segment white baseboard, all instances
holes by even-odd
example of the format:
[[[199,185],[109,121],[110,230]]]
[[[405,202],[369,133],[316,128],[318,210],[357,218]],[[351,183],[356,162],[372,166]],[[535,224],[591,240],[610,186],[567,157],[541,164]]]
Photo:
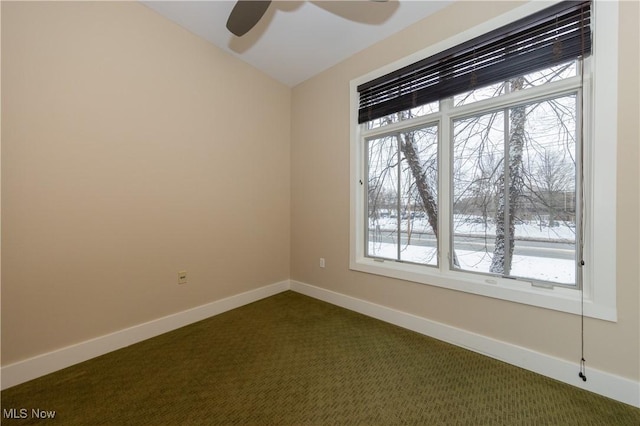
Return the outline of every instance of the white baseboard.
[[[109,334],[5,366],[1,368],[1,389],[8,388],[90,359],[239,307],[290,289],[294,291],[359,313],[456,345],[563,382],[640,408],[640,383],[606,372],[587,368],[588,381],[584,383],[578,376],[578,364],[518,346],[363,300],[300,282],[287,280],[236,295]]]
[[[290,286],[287,280],[232,296],[187,310],[79,343],[8,365],[1,368],[1,389],[5,389],[107,353],[142,341],[179,328],[276,294],[288,290]]]
[[[588,368],[586,374],[588,379],[585,383],[578,377],[579,365],[565,360],[454,327],[339,293],[292,280],[289,285],[291,290],[377,319],[456,345],[560,381],[622,402],[640,408],[640,383],[629,379],[599,370]]]

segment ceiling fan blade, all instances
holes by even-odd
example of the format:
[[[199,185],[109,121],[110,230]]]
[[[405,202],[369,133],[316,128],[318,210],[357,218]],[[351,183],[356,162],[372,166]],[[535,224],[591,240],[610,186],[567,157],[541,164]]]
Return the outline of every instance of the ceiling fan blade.
[[[271,2],[271,0],[238,0],[232,10],[226,24],[227,29],[235,35],[239,37],[243,35],[256,25],[265,13]]]

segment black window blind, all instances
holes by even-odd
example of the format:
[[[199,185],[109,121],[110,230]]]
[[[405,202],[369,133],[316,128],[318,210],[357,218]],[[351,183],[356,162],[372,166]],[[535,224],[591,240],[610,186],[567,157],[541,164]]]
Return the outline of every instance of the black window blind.
[[[502,81],[574,59],[588,56],[591,52],[591,32],[590,28],[591,2],[565,1],[432,56],[358,86],[359,98],[359,124],[368,121],[467,91],[482,86]]]

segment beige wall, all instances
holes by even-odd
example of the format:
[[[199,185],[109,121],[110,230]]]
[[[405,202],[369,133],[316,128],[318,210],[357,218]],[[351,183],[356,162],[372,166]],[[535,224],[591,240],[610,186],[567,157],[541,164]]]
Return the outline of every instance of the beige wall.
[[[290,190],[290,112],[291,90],[135,2],[15,3],[2,2],[2,365],[289,278]],[[189,284],[177,286],[177,271],[187,269]]]
[[[292,107],[292,243],[291,278],[310,284],[390,307],[577,363],[580,359],[580,317],[573,315],[440,288],[349,271],[349,84],[351,80],[487,20],[513,7],[509,2],[483,2],[456,4],[361,53],[294,88]],[[639,226],[638,121],[638,2],[623,2],[620,7],[621,56],[619,77],[618,204],[617,230],[618,270],[617,283],[618,323],[585,319],[585,350],[588,366],[635,380],[640,378],[640,339],[638,247]],[[320,269],[317,262],[320,257],[326,258],[326,269]]]

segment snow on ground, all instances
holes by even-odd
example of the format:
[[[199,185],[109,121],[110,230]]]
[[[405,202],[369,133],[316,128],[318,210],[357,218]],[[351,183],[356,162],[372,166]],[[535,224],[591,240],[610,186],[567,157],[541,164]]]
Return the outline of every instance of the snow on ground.
[[[575,284],[575,266],[574,261],[570,260],[527,256],[513,255],[511,275],[515,277],[569,284]],[[491,264],[492,254],[482,251],[456,250],[461,269],[467,271],[488,273]],[[401,248],[401,260],[411,262],[433,265],[437,265],[436,248],[430,247],[409,245]],[[397,246],[392,243],[379,243],[369,242],[369,254],[376,257],[395,259],[397,255]]]
[[[575,284],[575,261],[571,259],[559,259],[548,257],[527,256],[515,254],[512,260],[511,276],[558,283]],[[516,224],[516,245],[518,240],[532,240],[553,243],[561,242],[570,243],[575,243],[575,230],[571,224],[559,222],[559,226],[549,227],[544,223],[532,222]],[[483,237],[486,241],[493,243],[495,236],[495,223],[485,223],[480,217],[456,215],[454,219],[454,229],[455,235],[463,235]],[[488,273],[491,263],[492,253],[485,250],[472,251],[457,249],[456,253],[462,270]],[[400,257],[403,261],[432,265],[437,265],[437,255],[436,248],[416,245],[402,245]],[[397,259],[397,246],[392,243],[377,242],[369,241],[369,252],[370,256],[393,259]],[[381,232],[386,233],[395,231],[398,223],[396,218],[381,218],[376,221],[370,220],[371,230],[375,233]],[[412,222],[412,232],[432,234],[431,228],[426,218],[415,218]],[[407,220],[401,220],[401,229],[407,230]]]

